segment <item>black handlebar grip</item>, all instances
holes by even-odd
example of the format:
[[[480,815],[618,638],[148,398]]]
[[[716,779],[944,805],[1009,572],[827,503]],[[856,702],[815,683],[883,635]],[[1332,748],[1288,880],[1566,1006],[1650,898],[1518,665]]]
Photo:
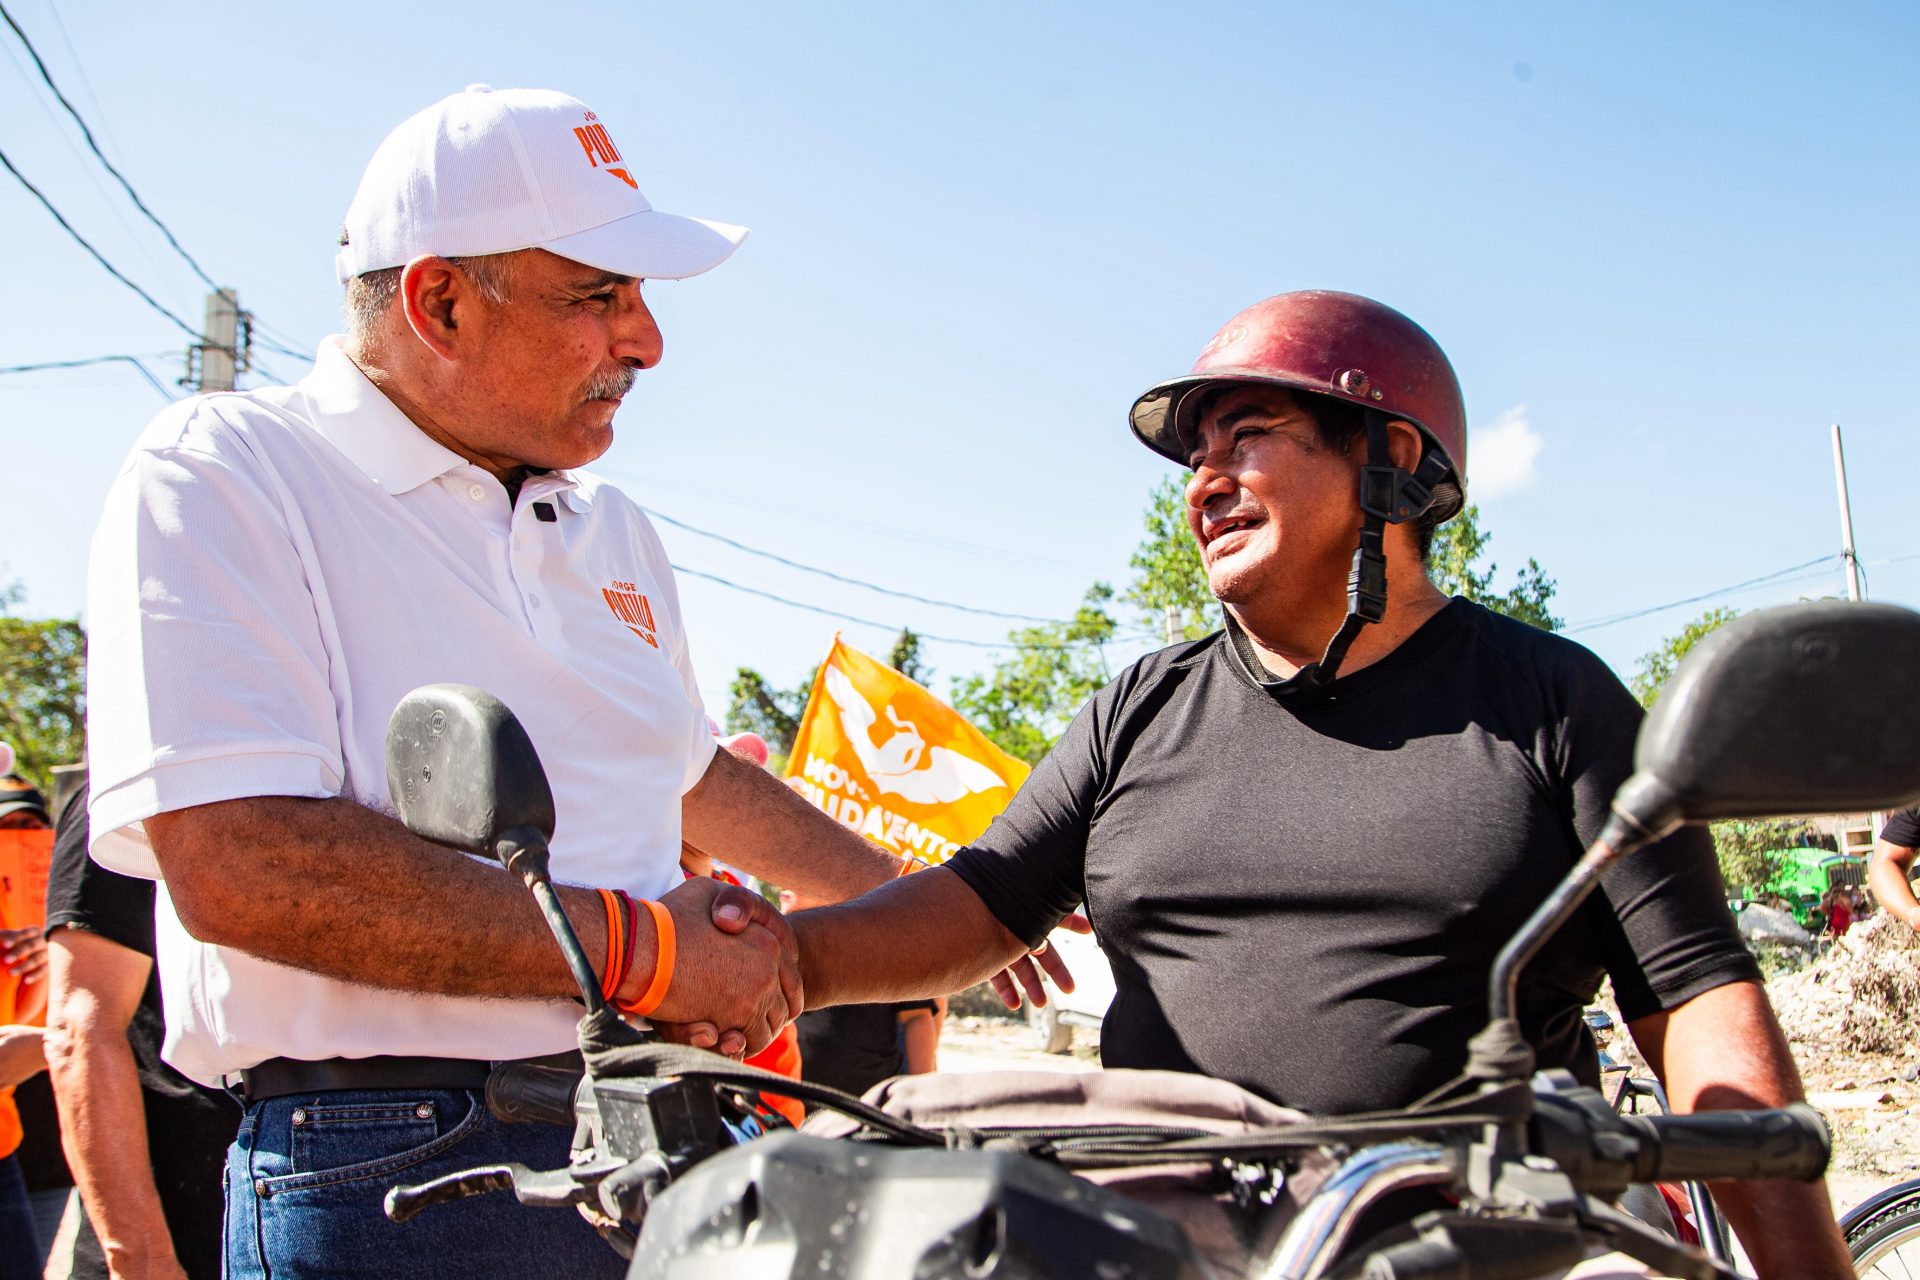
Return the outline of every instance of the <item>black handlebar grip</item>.
[[[1705,1181],[1719,1179],[1779,1179],[1814,1180],[1826,1170],[1831,1151],[1831,1136],[1821,1114],[1804,1102],[1776,1110],[1704,1112],[1687,1115],[1620,1117],[1642,1132],[1643,1141],[1636,1163],[1635,1181]]]
[[[505,1123],[541,1122],[571,1127],[575,1120],[574,1099],[582,1077],[582,1072],[529,1063],[507,1063],[495,1067],[488,1078],[485,1092],[487,1105],[492,1114]]]

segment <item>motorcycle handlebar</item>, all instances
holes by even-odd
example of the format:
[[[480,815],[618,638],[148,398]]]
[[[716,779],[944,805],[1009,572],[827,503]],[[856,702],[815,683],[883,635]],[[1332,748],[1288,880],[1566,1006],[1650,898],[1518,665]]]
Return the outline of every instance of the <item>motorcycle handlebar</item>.
[[[1773,1110],[1704,1112],[1686,1115],[1619,1117],[1628,1127],[1639,1131],[1640,1149],[1635,1162],[1635,1181],[1708,1181],[1722,1179],[1816,1179],[1827,1169],[1832,1138],[1821,1115],[1804,1102]]]

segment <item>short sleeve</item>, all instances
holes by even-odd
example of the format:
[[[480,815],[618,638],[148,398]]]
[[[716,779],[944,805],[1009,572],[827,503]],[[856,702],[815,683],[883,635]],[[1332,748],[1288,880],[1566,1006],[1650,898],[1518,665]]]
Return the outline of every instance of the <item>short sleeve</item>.
[[[144,843],[102,838],[158,813],[243,797],[281,795],[320,798],[339,794],[344,772],[326,645],[299,546],[302,529],[291,522],[273,473],[202,401],[185,411],[211,419],[194,423],[196,446],[147,444],[135,450],[110,490],[92,548],[89,588],[88,730],[93,844],[117,871],[153,878],[158,872]]]
[[[1061,739],[1033,771],[1009,805],[977,840],[946,862],[1008,930],[1033,948],[1084,899],[1086,850],[1104,773],[1100,729],[1117,697],[1111,684],[1082,709]]]
[[[87,850],[87,799],[84,791],[62,812],[50,865],[45,928],[49,934],[60,927],[73,927],[97,934],[128,949],[151,956],[154,950],[154,882],[114,873],[90,859]]]
[[[1890,815],[1878,838],[1892,845],[1908,849],[1920,848],[1920,806],[1894,812]]]
[[[1629,1020],[1672,1008],[1725,983],[1761,978],[1759,967],[1741,939],[1729,909],[1712,841],[1705,827],[1684,827],[1660,841],[1626,856],[1602,875],[1599,893],[1611,915],[1603,924],[1604,959],[1623,1015]],[[1590,844],[1605,824],[1613,794],[1630,773],[1634,740],[1644,713],[1618,679],[1595,658],[1587,657],[1573,676],[1560,729],[1559,765],[1572,792],[1574,826],[1582,849]]]

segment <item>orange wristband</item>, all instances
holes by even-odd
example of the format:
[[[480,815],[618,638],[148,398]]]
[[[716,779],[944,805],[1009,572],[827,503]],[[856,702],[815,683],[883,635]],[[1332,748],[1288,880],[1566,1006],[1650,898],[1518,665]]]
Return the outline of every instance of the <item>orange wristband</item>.
[[[675,926],[671,914],[659,901],[642,900],[652,916],[656,930],[657,941],[653,976],[647,989],[635,1002],[619,1006],[623,1013],[644,1017],[651,1015],[664,998],[672,979],[677,951]]]
[[[625,978],[630,951],[627,945],[625,911],[613,890],[597,889],[606,914],[607,946],[601,981],[602,999],[611,1000]]]

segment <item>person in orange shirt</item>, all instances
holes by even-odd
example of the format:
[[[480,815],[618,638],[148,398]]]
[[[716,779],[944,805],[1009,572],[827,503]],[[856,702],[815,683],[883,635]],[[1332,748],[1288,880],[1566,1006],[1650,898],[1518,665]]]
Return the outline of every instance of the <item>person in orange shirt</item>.
[[[46,949],[38,927],[18,926],[10,917],[5,894],[0,894],[0,1280],[40,1276],[44,1254],[16,1153],[24,1134],[13,1096],[13,1088],[46,1068],[42,1028],[34,1024],[44,1015]],[[0,829],[39,829],[49,825],[39,792],[10,778],[0,779]]]

